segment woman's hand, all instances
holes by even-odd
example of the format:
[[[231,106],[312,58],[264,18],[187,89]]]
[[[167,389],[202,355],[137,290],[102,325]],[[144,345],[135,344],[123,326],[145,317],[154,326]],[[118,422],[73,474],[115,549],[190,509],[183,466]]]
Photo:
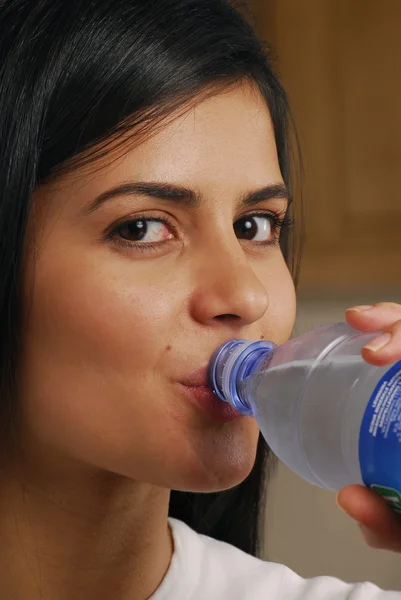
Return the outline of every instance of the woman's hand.
[[[382,498],[371,490],[361,485],[352,485],[341,490],[336,498],[339,506],[357,522],[366,541],[370,547],[401,552],[401,515],[397,515]],[[374,339],[363,348],[362,353],[363,358],[371,364],[379,366],[389,365],[401,359],[401,304],[382,302],[371,307],[363,306],[349,309],[346,313],[347,322],[353,327],[364,332],[384,331],[382,335]]]

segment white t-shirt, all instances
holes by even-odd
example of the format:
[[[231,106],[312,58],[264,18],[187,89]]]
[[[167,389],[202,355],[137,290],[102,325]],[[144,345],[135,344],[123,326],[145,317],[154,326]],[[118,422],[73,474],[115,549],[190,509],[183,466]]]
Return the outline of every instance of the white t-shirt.
[[[174,541],[174,552],[169,569],[163,581],[150,600],[401,600],[401,592],[382,591],[371,583],[348,584],[331,577],[321,577],[305,580],[283,565],[264,561],[255,558],[230,545],[196,533],[180,520],[169,519]]]

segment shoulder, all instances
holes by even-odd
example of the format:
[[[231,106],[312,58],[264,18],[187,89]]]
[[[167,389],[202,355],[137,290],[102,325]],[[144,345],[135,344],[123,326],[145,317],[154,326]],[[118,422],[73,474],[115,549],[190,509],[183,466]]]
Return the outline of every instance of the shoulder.
[[[332,577],[321,577],[305,580],[283,565],[257,559],[226,543],[196,533],[181,521],[170,519],[175,545],[175,553],[181,557],[180,563],[185,570],[193,574],[194,599],[200,598],[237,600],[245,598],[249,600],[261,600],[267,597],[271,600],[319,600],[323,599],[332,600],[401,600],[401,592],[383,592],[373,585],[368,583],[357,585],[347,584]]]

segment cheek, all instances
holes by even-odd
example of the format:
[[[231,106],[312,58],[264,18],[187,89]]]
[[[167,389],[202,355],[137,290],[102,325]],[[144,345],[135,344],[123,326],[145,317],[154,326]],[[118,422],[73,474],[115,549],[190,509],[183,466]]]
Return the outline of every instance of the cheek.
[[[38,264],[34,301],[28,325],[28,334],[43,351],[56,352],[59,360],[71,361],[80,358],[82,366],[90,362],[107,365],[108,369],[115,365],[131,364],[131,370],[137,362],[155,363],[169,342],[174,332],[179,300],[164,282],[160,283],[161,274],[155,273],[151,280],[132,268],[123,268],[113,262],[100,265],[71,262],[67,265],[60,265],[57,269],[43,268]]]
[[[48,255],[36,264],[34,295],[26,318],[20,376],[21,381],[22,427],[26,439],[50,445],[87,462],[130,475],[137,474],[143,465],[151,470],[143,455],[151,455],[159,448],[166,422],[163,392],[165,388],[166,365],[171,356],[167,348],[176,336],[179,318],[182,312],[179,291],[184,295],[184,284],[176,284],[173,291],[167,280],[166,270],[149,275],[149,268],[134,268],[132,261],[114,260],[91,261],[87,259],[79,261],[71,254],[64,259]],[[177,427],[172,423],[171,444],[177,436]]]
[[[295,322],[296,312],[296,297],[294,285],[291,275],[282,256],[279,256],[275,262],[267,277],[266,272],[260,273],[260,277],[264,284],[268,293],[269,303],[267,311],[262,321],[262,332],[265,338],[279,344],[286,342],[291,336]]]
[[[47,433],[66,423],[71,434],[80,430],[83,438],[86,427],[102,429],[104,435],[122,430],[129,421],[131,430],[145,421],[145,403],[147,413],[156,413],[161,403],[159,390],[169,353],[166,349],[175,335],[180,312],[180,299],[162,278],[167,276],[156,272],[151,279],[138,269],[134,271],[132,262],[105,260],[101,262],[77,261],[70,255],[64,259],[46,258],[36,264],[34,296],[26,319],[21,375],[26,403],[38,425],[41,418]],[[150,407],[148,400],[152,395],[155,399]]]

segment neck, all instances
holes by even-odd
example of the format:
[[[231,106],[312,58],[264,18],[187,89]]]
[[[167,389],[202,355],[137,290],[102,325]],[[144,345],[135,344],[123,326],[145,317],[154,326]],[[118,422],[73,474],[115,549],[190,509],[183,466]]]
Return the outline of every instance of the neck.
[[[169,495],[167,490],[114,475],[94,472],[60,472],[46,476],[19,468],[4,474],[0,481],[0,597],[18,600],[51,598],[55,600],[86,600],[90,598],[104,600],[112,598],[145,600],[154,593],[166,573],[172,554],[172,542],[167,520]]]

